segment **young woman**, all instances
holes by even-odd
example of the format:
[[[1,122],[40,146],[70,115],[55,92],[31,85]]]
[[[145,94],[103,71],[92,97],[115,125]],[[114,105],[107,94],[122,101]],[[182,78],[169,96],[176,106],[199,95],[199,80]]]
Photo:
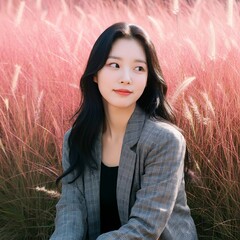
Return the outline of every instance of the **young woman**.
[[[174,125],[174,117],[166,100],[167,87],[162,75],[154,46],[145,31],[136,25],[124,23],[116,23],[105,30],[99,37],[93,47],[87,65],[80,82],[82,98],[79,110],[76,114],[76,119],[71,129],[65,134],[63,148],[63,166],[64,172],[57,181],[62,180],[62,195],[56,207],[57,211],[55,222],[55,230],[50,240],[80,240],[84,239],[93,240],[134,240],[138,239],[149,240],[193,240],[197,239],[196,229],[187,204],[184,181],[184,163],[186,146],[184,138]]]

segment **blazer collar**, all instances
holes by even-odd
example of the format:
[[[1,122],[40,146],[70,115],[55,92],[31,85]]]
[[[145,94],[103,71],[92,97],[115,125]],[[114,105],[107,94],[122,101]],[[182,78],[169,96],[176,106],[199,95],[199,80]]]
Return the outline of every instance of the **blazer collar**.
[[[146,115],[137,104],[136,107],[128,122],[124,138],[123,143],[123,144],[127,144],[130,147],[132,147],[137,143],[142,131],[143,126],[145,121]]]

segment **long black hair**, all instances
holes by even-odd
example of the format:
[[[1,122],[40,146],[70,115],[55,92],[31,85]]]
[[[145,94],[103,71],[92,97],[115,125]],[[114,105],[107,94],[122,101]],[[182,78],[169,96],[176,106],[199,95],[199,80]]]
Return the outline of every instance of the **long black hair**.
[[[96,41],[92,49],[84,72],[80,80],[80,90],[82,94],[81,99],[80,106],[74,117],[76,118],[72,126],[68,140],[69,150],[69,162],[70,166],[62,175],[58,177],[57,182],[62,178],[74,170],[78,170],[74,179],[70,183],[74,182],[84,171],[86,167],[97,168],[97,164],[92,155],[92,148],[94,144],[104,122],[104,112],[102,98],[97,85],[94,81],[94,77],[97,73],[105,64],[114,43],[117,39],[124,38],[137,40],[143,48],[146,55],[148,70],[147,84],[143,93],[137,102],[138,106],[150,117],[158,120],[161,119],[169,122],[173,124],[175,123],[175,118],[170,106],[166,100],[167,86],[162,73],[154,46],[146,32],[140,27],[136,25],[123,22],[119,22],[114,24],[106,29],[99,37]]]

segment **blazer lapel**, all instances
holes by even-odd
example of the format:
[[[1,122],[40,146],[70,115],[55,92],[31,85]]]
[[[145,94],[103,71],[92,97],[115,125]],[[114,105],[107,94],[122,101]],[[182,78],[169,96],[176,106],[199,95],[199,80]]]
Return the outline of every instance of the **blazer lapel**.
[[[120,160],[118,172],[117,189],[117,201],[118,205],[119,215],[122,225],[127,223],[129,216],[129,204],[132,184],[135,166],[136,159],[136,155],[135,148],[141,134],[142,130],[145,120],[146,116],[144,112],[137,106],[136,106],[135,110],[130,118],[128,123],[123,141],[123,143]]]

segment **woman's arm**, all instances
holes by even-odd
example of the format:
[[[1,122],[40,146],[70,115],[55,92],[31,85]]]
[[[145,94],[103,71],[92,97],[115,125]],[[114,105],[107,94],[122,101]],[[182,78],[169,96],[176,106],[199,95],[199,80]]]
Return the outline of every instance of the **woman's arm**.
[[[86,213],[85,201],[84,197],[82,193],[82,182],[80,177],[73,183],[69,184],[67,183],[73,179],[73,173],[70,173],[62,179],[62,190],[61,197],[59,201],[56,206],[55,230],[53,234],[50,238],[50,240],[84,240],[86,237],[87,220]],[[67,132],[64,137],[63,145],[62,158],[62,163],[64,172],[69,166],[69,159],[68,155],[69,151],[68,144],[67,145],[68,140],[69,132]]]

